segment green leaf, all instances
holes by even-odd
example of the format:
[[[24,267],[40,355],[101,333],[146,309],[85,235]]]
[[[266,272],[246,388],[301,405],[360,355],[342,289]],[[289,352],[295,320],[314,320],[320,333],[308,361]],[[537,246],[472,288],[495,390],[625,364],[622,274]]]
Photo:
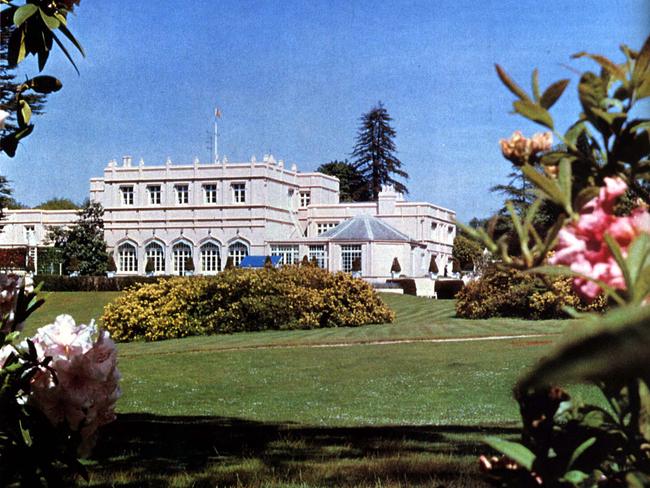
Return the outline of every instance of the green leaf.
[[[607,245],[620,268],[623,274],[625,281],[627,290],[631,290],[633,286],[633,282],[631,276],[627,263],[617,242],[611,235],[605,233],[603,237]]]
[[[590,477],[587,474],[581,471],[573,470],[566,473],[562,479],[567,482],[572,484],[574,486],[578,486],[587,479]]]
[[[650,293],[650,264],[642,269],[635,283],[632,298],[634,303],[641,303]]]
[[[518,100],[513,103],[515,111],[523,116],[544,126],[551,129],[554,127],[553,120],[547,110],[540,105],[534,103],[529,100]]]
[[[534,453],[524,446],[518,443],[508,441],[491,436],[485,439],[485,442],[491,447],[500,452],[520,465],[530,471],[536,458]]]
[[[629,247],[626,261],[630,276],[630,280],[634,288],[643,269],[647,266],[650,255],[650,235],[646,233],[642,233],[636,237]]]
[[[44,75],[40,76],[37,76],[26,82],[26,83],[30,88],[39,93],[47,94],[58,91],[62,88],[62,83],[56,78],[51,76]]]
[[[32,113],[31,107],[29,105],[25,100],[20,100],[19,125],[22,127],[29,125]]]
[[[26,4],[17,9],[14,14],[13,21],[16,27],[20,27],[25,21],[35,14],[38,9],[37,5],[31,4]]]
[[[520,387],[527,388],[536,385],[552,383],[561,379],[564,384],[576,380],[598,381],[609,379],[624,381],[629,378],[643,376],[650,373],[650,362],[647,355],[650,350],[650,307],[627,306],[618,308],[598,320],[599,328],[591,334],[562,346],[535,366],[533,370],[520,380]]]
[[[567,144],[575,146],[577,142],[578,138],[582,132],[586,131],[587,129],[585,125],[584,120],[579,120],[570,127],[565,134],[564,138]]]
[[[50,30],[54,30],[59,28],[60,24],[60,23],[55,17],[47,15],[43,10],[39,9],[39,12],[41,17],[46,25]]]
[[[650,478],[648,475],[641,472],[631,472],[626,474],[625,479],[627,484],[627,488],[647,488],[650,484]]]
[[[588,187],[581,190],[575,198],[573,207],[576,211],[580,211],[584,205],[599,195],[600,189],[599,187]]]
[[[571,456],[568,466],[569,470],[571,468],[580,456],[596,442],[596,438],[593,437],[588,439],[578,446]]]
[[[515,95],[522,100],[526,100],[530,101],[528,96],[523,89],[518,86],[507,74],[499,64],[494,64],[498,75],[503,84]]]
[[[61,23],[63,24],[59,27],[60,32],[62,32],[72,43],[82,55],[84,57],[86,56],[85,52],[82,46],[81,45],[69,30],[66,25],[66,24]]]
[[[585,415],[581,422],[581,424],[587,427],[592,428],[600,428],[605,421],[605,416],[603,412],[598,410],[592,410]]]
[[[544,92],[541,97],[540,101],[540,105],[546,109],[551,108],[557,101],[561,96],[568,85],[570,81],[569,79],[562,79],[550,85]]]
[[[31,447],[32,443],[32,439],[30,433],[28,429],[24,428],[22,421],[23,420],[19,420],[19,426],[23,439],[24,442],[26,446]]]
[[[565,199],[560,188],[555,180],[547,177],[541,174],[532,166],[528,164],[524,164],[521,169],[525,176],[551,200],[560,205],[564,205]]]
[[[635,88],[635,94],[637,100],[648,97],[650,96],[650,37],[648,37],[645,42],[638,55],[636,60],[632,77],[632,84]]]
[[[591,59],[596,62],[611,75],[616,79],[623,82],[627,84],[626,74],[625,69],[621,66],[615,63],[604,56],[596,54],[590,54],[585,52],[582,52],[572,55],[572,58],[577,59],[575,58],[587,57]]]
[[[532,86],[533,94],[535,102],[539,103],[540,101],[539,77],[539,73],[537,68],[536,67],[533,71],[532,76]]]
[[[578,88],[579,98],[585,114],[589,121],[595,125],[601,133],[609,135],[609,128],[602,121],[598,121],[596,116],[593,111],[595,109],[600,109],[602,100],[607,97],[606,85],[601,78],[590,72],[586,72],[581,77]]]
[[[54,40],[63,52],[64,54],[73,66],[78,75],[80,73],[74,61],[68,51],[63,44],[53,32],[52,35]]]
[[[563,158],[559,164],[558,183],[563,196],[565,208],[569,214],[573,213],[570,203],[572,198],[571,194],[572,190],[572,176],[571,163],[569,158]]]

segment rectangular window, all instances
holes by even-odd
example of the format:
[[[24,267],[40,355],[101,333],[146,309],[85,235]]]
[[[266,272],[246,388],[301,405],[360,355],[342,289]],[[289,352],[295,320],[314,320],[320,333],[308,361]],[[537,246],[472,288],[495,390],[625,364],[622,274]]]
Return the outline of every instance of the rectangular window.
[[[360,269],[362,254],[361,245],[341,245],[341,269],[345,272],[350,272],[354,271],[354,266],[356,260]]]
[[[217,204],[217,184],[204,184],[203,187],[203,199],[205,204]]]
[[[189,204],[189,186],[185,184],[175,185],[176,203],[180,205]]]
[[[328,222],[324,223],[318,223],[317,226],[317,235],[319,235],[337,226],[339,224],[336,222]]]
[[[161,185],[151,185],[147,186],[148,200],[150,205],[161,205]]]
[[[320,268],[327,269],[327,253],[324,245],[309,245],[309,253],[308,257],[311,263],[314,259]]]
[[[311,200],[311,195],[310,191],[301,191],[300,194],[300,208],[305,208],[310,204]]]
[[[246,183],[234,183],[231,185],[233,194],[233,203],[246,203]]]
[[[282,264],[288,265],[293,264],[298,264],[299,260],[299,247],[296,245],[275,245],[271,247],[271,256],[278,256],[282,257],[281,265]]]
[[[121,197],[121,201],[122,205],[131,206],[134,204],[134,190],[133,186],[120,186]]]

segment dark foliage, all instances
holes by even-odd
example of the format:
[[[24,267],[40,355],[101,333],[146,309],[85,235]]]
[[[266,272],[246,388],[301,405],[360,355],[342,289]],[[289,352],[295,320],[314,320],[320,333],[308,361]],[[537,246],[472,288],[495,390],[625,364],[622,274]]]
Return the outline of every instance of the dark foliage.
[[[34,284],[38,285],[42,283],[42,291],[122,291],[137,284],[146,283],[156,283],[161,277],[129,276],[123,276],[111,278],[104,276],[76,276],[38,275],[34,277]]]
[[[356,201],[366,201],[370,200],[370,194],[368,185],[364,178],[354,166],[346,160],[342,161],[335,160],[317,167],[317,171],[338,178],[340,183],[339,188],[339,198],[341,202]]]
[[[369,192],[372,199],[377,200],[382,185],[393,185],[396,191],[406,194],[408,190],[404,184],[393,177],[396,176],[408,180],[408,175],[402,168],[402,163],[396,156],[396,147],[393,141],[396,133],[390,124],[392,119],[380,101],[377,106],[361,117],[361,125],[358,131],[356,144],[352,154],[355,169],[360,173],[368,185]]]

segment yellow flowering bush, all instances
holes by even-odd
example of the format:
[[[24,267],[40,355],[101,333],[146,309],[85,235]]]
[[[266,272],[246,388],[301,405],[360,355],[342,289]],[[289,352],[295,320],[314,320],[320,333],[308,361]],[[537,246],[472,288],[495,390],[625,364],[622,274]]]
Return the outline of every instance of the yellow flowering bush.
[[[565,277],[543,280],[532,274],[523,273],[513,269],[493,270],[480,279],[470,283],[457,295],[456,310],[457,316],[464,318],[479,319],[494,317],[516,317],[532,319],[547,319],[568,317],[563,308],[570,307],[582,312],[601,312],[607,309],[607,301],[604,295],[599,296],[591,303],[587,303],[578,296],[572,288],[570,278]]]
[[[229,269],[214,277],[179,278],[165,279],[157,283],[138,285],[126,291],[104,309],[104,325],[116,340],[127,341],[142,339],[150,341],[196,335],[248,331],[349,326],[391,322],[395,315],[379,298],[370,285],[345,273],[334,274],[313,266],[286,266],[279,269]]]

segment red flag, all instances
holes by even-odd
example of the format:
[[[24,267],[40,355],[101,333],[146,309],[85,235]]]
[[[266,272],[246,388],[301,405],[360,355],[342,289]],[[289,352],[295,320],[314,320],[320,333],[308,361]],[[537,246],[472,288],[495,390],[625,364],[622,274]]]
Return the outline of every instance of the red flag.
[[[221,112],[220,108],[216,107],[218,108],[215,108],[215,117],[217,118],[221,118],[222,113]]]

